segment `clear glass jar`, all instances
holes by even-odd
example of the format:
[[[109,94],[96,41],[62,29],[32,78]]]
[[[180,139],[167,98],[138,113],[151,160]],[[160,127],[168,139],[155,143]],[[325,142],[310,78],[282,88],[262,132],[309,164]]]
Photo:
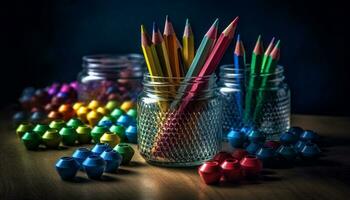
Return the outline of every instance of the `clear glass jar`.
[[[146,161],[152,164],[162,166],[177,167],[194,166],[202,164],[205,161],[212,159],[215,154],[221,149],[221,138],[222,122],[221,118],[222,104],[217,92],[216,79],[215,75],[199,78],[190,78],[185,80],[181,78],[157,77],[150,77],[147,73],[143,81],[144,88],[138,99],[137,103],[138,115],[137,119],[138,127],[138,146],[140,153]],[[180,84],[183,89],[178,89]],[[196,87],[201,90],[193,90]]]
[[[78,97],[80,101],[88,102],[94,99],[103,102],[110,100],[124,101],[125,100],[136,100],[137,96],[142,90],[142,78],[144,71],[144,60],[142,55],[138,54],[127,54],[125,55],[98,55],[84,56],[82,65],[83,69],[78,76],[78,81],[79,85],[78,90]]]
[[[290,126],[290,90],[288,86],[285,82],[284,69],[282,66],[277,66],[276,71],[270,74],[261,74],[253,76],[254,83],[254,87],[246,87],[245,111],[244,120],[245,125],[256,129],[260,131],[266,135],[267,139],[278,139],[280,134],[288,130]]]
[[[220,66],[219,81],[218,80],[219,93],[222,99],[223,103],[223,110],[222,114],[223,126],[223,134],[222,138],[225,140],[228,132],[232,129],[238,131],[244,126],[243,120],[244,94],[244,69],[237,69],[232,65],[224,65]]]

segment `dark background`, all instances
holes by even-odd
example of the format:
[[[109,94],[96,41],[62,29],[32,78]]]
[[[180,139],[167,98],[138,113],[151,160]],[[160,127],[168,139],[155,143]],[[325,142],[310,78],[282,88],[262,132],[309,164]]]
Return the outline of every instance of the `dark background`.
[[[182,35],[183,27],[187,16],[190,20],[197,40],[200,40],[215,18],[219,16],[221,31],[235,16],[240,15],[240,20],[238,30],[243,40],[249,57],[258,33],[262,35],[266,46],[273,35],[282,40],[282,52],[280,64],[285,65],[287,79],[292,91],[292,109],[294,113],[341,115],[350,116],[350,110],[347,96],[350,91],[349,76],[349,71],[345,66],[345,23],[345,4],[333,0],[326,3],[319,1],[281,1],[277,0],[251,1],[176,0],[169,2],[159,0],[147,1],[87,0],[64,0],[50,1],[46,0],[24,1],[13,1],[2,3],[0,12],[1,34],[1,58],[1,106],[5,106],[16,101],[22,89],[26,86],[42,87],[54,81],[67,81],[74,80],[81,67],[81,57],[86,54],[105,53],[117,53],[140,52],[140,24],[144,23],[150,31],[152,21],[156,21],[162,29],[166,13],[170,16],[175,26],[178,35]],[[234,49],[230,48],[224,62],[232,62],[231,57]]]

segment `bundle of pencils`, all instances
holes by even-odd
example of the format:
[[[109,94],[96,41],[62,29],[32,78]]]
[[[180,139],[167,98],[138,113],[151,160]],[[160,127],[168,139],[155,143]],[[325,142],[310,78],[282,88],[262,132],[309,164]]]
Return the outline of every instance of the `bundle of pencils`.
[[[274,42],[275,38],[273,38],[269,44],[267,49],[263,52],[263,45],[261,40],[261,36],[259,36],[255,45],[252,55],[250,69],[249,73],[247,93],[245,96],[244,121],[246,122],[250,121],[255,122],[257,118],[261,115],[263,104],[265,100],[264,88],[267,86],[268,80],[268,75],[275,72],[280,55],[280,40],[275,44]],[[253,95],[253,91],[258,91],[258,95]]]
[[[217,67],[233,38],[238,21],[237,16],[217,38],[218,24],[218,19],[216,19],[205,35],[196,51],[194,45],[194,36],[188,19],[187,18],[182,41],[182,46],[177,38],[172,23],[167,16],[165,24],[163,37],[155,24],[153,27],[153,36],[151,41],[143,25],[141,27],[141,34],[142,48],[150,76],[157,76],[176,77],[183,82],[178,84],[176,96],[170,106],[172,114],[166,117],[159,125],[158,132],[153,147],[152,152],[156,152],[162,141],[167,139],[169,135],[175,135],[172,133],[167,133],[167,126],[173,126],[171,122],[180,117],[183,112],[187,109],[188,105],[194,97],[197,94],[203,89],[201,84],[197,83],[187,84],[187,81],[193,79],[197,80],[212,74]]]

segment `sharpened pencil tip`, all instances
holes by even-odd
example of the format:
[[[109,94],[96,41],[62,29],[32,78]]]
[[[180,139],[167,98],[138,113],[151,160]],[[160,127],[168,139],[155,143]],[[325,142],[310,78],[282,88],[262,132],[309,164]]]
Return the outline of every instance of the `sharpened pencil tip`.
[[[217,28],[218,27],[219,19],[217,17],[212,26],[215,26]]]
[[[189,26],[190,25],[189,20],[187,17],[185,26]]]

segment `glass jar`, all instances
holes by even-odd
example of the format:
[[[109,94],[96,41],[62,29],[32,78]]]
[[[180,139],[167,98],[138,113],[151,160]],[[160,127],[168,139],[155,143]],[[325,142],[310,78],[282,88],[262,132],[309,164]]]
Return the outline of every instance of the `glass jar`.
[[[277,66],[275,72],[270,74],[265,74],[253,75],[254,82],[253,87],[247,87],[246,90],[245,108],[244,122],[245,126],[248,126],[258,130],[265,134],[268,139],[278,139],[280,134],[288,130],[290,126],[290,90],[288,86],[285,82],[284,69],[282,66]]]
[[[215,154],[221,149],[221,137],[222,123],[221,118],[222,102],[217,93],[216,78],[214,75],[200,78],[190,78],[185,80],[181,78],[157,77],[151,77],[146,73],[143,82],[144,88],[138,99],[137,103],[138,115],[137,119],[138,127],[138,146],[140,153],[146,161],[152,164],[162,166],[177,167],[194,166],[202,164],[205,161],[212,159]]]
[[[104,102],[111,100],[123,101],[126,100],[136,100],[137,96],[142,90],[142,77],[144,70],[144,60],[142,55],[136,54],[127,54],[125,55],[98,55],[84,56],[82,65],[83,69],[78,76],[78,97],[80,101],[87,102],[93,100],[97,100]]]
[[[237,69],[232,65],[224,65],[220,66],[219,81],[218,80],[219,93],[222,99],[223,105],[222,119],[223,123],[222,132],[223,134],[222,139],[226,140],[227,133],[232,129],[238,131],[244,126],[243,119],[244,95],[244,69]]]

